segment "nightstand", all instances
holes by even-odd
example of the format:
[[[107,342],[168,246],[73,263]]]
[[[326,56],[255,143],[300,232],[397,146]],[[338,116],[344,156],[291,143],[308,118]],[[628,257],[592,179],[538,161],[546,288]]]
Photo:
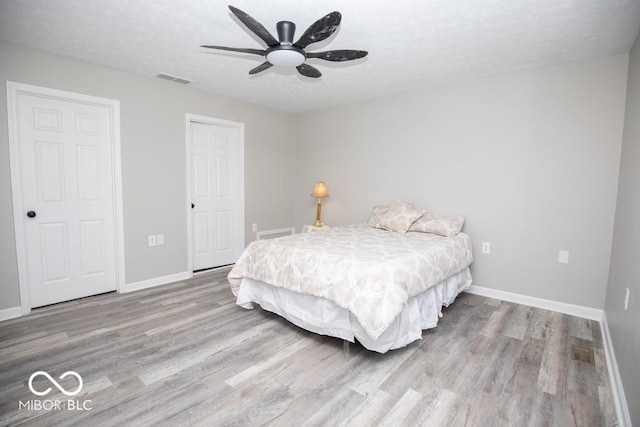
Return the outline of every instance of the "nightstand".
[[[313,232],[330,228],[329,226],[325,225],[324,225],[321,227],[316,227],[312,225],[304,225],[302,228],[302,233],[304,233]]]

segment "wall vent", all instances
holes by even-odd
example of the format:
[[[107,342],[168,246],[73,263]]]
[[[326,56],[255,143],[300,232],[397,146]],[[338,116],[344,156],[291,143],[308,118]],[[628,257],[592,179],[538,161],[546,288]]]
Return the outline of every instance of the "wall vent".
[[[256,235],[257,240],[272,239],[285,236],[295,234],[295,227],[290,227],[288,228],[276,229],[257,232]]]
[[[191,83],[192,81],[188,79],[181,77],[176,76],[165,73],[161,73],[157,75],[157,78],[165,80],[174,82],[176,83],[185,85]]]

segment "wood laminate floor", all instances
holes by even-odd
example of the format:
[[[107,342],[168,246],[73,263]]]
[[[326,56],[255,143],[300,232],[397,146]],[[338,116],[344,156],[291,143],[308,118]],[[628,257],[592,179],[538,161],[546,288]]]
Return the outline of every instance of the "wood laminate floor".
[[[125,426],[170,425],[252,425],[297,426],[303,425],[388,426],[616,426],[599,323],[588,320],[464,293],[445,312],[437,328],[423,332],[423,340],[385,354],[372,353],[352,344],[347,355],[340,340],[309,333],[261,309],[245,310],[237,306],[226,282],[226,270],[203,275],[191,280],[127,294],[106,294],[33,310],[29,316],[0,323],[0,425],[66,425]],[[66,398],[43,374],[33,378],[33,389],[40,392],[52,387],[49,395],[37,397],[28,388],[30,376],[37,371],[47,371],[67,392],[78,388],[78,383],[72,376],[59,380],[64,371],[76,371],[84,381],[80,394]],[[571,346],[594,350],[594,364],[571,359]],[[33,400],[49,401],[49,410],[34,410]]]

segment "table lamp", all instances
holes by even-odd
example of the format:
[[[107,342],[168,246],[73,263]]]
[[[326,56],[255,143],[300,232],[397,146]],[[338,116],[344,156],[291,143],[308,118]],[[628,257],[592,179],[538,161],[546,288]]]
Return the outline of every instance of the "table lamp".
[[[313,225],[316,227],[321,227],[324,225],[321,221],[321,210],[322,198],[329,196],[325,183],[322,181],[318,181],[315,186],[311,194],[312,197],[317,197],[318,199],[317,207],[316,220]]]

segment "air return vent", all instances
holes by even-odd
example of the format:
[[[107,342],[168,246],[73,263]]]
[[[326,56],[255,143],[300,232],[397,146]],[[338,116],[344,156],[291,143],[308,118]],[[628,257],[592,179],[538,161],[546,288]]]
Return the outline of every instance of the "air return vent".
[[[595,365],[594,354],[593,349],[580,347],[572,344],[571,349],[571,359],[574,360],[584,362],[591,365]]]
[[[185,85],[191,83],[192,81],[185,78],[172,75],[165,73],[161,73],[157,75],[157,78],[170,81],[181,84]]]

